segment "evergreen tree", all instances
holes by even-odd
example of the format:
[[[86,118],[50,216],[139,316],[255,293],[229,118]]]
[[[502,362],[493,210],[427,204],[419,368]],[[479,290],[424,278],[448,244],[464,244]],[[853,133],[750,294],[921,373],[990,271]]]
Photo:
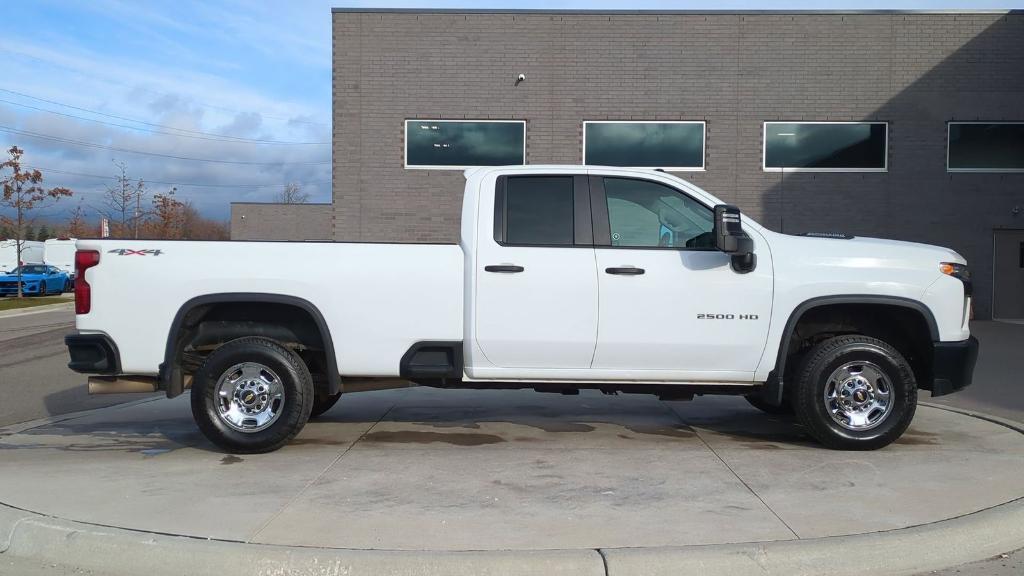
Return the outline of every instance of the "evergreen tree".
[[[31,240],[35,238],[35,232],[34,228],[31,224],[27,224],[24,228],[24,233],[23,240]]]
[[[38,241],[44,241],[50,237],[50,232],[47,226],[44,223],[40,228],[35,239]]]

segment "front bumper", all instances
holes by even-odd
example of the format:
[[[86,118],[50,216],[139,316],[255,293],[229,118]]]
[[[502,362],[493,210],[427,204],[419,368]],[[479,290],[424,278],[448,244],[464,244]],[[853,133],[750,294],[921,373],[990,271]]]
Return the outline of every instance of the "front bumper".
[[[120,374],[120,363],[118,349],[112,340],[105,334],[72,334],[65,336],[65,344],[67,345],[71,360],[68,365],[71,370],[81,373],[111,375]]]
[[[972,336],[967,340],[955,342],[934,342],[933,347],[933,366],[932,370],[933,380],[931,392],[933,397],[941,396],[955,392],[968,386],[972,383],[973,373],[977,360],[979,345],[978,339]]]
[[[40,282],[22,282],[22,294],[38,294],[40,291]],[[0,284],[0,294],[17,294],[18,291],[17,282],[4,282]]]

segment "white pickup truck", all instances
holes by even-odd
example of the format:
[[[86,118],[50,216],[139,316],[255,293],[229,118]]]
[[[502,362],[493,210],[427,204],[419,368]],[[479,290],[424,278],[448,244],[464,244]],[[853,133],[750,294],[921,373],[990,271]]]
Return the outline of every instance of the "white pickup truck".
[[[91,392],[164,391],[171,398],[191,388],[191,409],[200,429],[213,442],[229,452],[269,452],[289,442],[309,420],[330,408],[344,392],[414,384],[446,388],[522,388],[569,393],[584,389],[655,394],[664,399],[689,399],[695,394],[738,394],[767,412],[794,412],[808,432],[828,448],[876,449],[900,437],[914,416],[919,388],[939,396],[970,384],[979,344],[970,334],[971,284],[964,258],[952,250],[926,245],[832,234],[795,236],[772,232],[692,184],[660,171],[582,166],[478,167],[467,171],[459,245],[431,244],[78,240],[76,258],[76,333],[67,337],[72,370],[90,374]]]

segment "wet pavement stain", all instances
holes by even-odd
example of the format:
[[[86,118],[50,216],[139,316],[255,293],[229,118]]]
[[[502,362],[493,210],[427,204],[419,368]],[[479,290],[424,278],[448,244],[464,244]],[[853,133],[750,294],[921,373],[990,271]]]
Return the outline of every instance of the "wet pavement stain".
[[[548,433],[582,433],[595,431],[595,427],[591,425],[577,422],[562,422],[555,420],[549,421],[545,420],[508,418],[510,419],[484,419],[473,421],[417,421],[412,423],[418,425],[444,429],[448,428],[479,429],[481,422],[490,423],[508,423],[532,427]]]
[[[677,438],[692,438],[696,436],[695,432],[687,426],[679,425],[654,425],[646,426],[632,425],[628,425],[624,427],[635,433],[647,435],[656,435]],[[632,438],[621,434],[619,436],[625,438]]]
[[[288,443],[288,446],[305,446],[309,445],[316,446],[347,446],[353,443],[351,440],[335,440],[324,438],[295,438]]]
[[[387,443],[429,444],[437,442],[460,446],[475,446],[507,442],[504,438],[492,434],[470,433],[446,433],[419,431],[382,431],[368,434],[363,437],[363,441]]]
[[[894,441],[894,444],[901,445],[922,445],[931,446],[940,445],[939,434],[921,431],[907,430],[901,437]]]
[[[245,461],[241,458],[233,455],[225,455],[220,461],[220,465],[228,465]]]

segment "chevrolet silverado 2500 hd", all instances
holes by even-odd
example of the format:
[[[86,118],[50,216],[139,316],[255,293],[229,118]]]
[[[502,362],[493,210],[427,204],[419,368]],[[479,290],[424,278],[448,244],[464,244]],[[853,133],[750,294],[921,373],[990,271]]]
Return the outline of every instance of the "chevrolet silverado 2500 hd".
[[[665,399],[689,399],[695,394],[739,394],[767,412],[794,412],[807,431],[825,446],[844,449],[877,449],[902,435],[915,413],[918,388],[945,395],[970,384],[978,345],[969,332],[971,285],[964,258],[952,250],[928,245],[839,235],[789,235],[772,232],[693,185],[661,171],[580,166],[481,167],[467,170],[459,245],[431,244],[78,240],[76,258],[76,333],[67,337],[72,370],[90,374],[91,392],[164,391],[171,398],[191,388],[191,410],[200,429],[212,442],[232,452],[273,451],[290,441],[307,421],[329,409],[343,392],[415,384],[446,388],[524,388],[572,393],[581,389],[656,394]]]

